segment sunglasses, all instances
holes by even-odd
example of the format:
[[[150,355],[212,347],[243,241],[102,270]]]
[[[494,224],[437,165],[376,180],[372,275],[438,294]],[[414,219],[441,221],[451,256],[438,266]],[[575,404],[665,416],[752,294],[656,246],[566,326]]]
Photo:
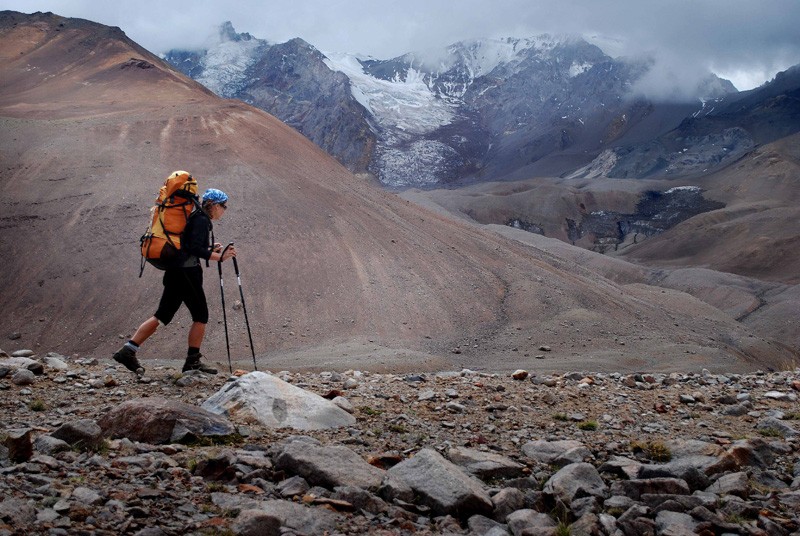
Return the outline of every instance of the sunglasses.
[[[228,209],[227,208],[227,204],[225,203],[218,203],[218,207],[219,206],[224,210]]]

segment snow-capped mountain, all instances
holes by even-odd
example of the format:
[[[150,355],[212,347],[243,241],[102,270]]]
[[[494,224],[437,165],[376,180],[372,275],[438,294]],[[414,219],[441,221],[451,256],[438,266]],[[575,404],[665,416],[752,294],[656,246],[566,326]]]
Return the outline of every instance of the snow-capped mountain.
[[[527,39],[487,39],[456,43],[439,52],[411,53],[387,61],[344,54],[324,54],[300,39],[277,45],[236,32],[228,22],[221,27],[217,44],[202,51],[169,51],[165,59],[218,94],[256,105],[292,125],[355,172],[369,171],[390,187],[431,186],[472,179],[493,179],[538,172],[563,173],[587,164],[602,150],[627,140],[651,139],[677,126],[684,117],[700,108],[700,101],[663,106],[632,96],[631,87],[650,69],[648,63],[611,58],[596,46],[578,37],[544,35]],[[735,90],[730,83],[712,76],[705,97],[718,97]]]

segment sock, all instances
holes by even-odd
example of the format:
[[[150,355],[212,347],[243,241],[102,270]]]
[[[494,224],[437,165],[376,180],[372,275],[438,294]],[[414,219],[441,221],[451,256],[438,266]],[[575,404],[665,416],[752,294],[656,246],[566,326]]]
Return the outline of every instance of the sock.
[[[199,347],[189,347],[188,350],[187,355],[188,357],[192,357],[197,355],[201,352]]]
[[[130,349],[134,352],[137,352],[139,348],[140,347],[131,340],[129,340],[124,346],[129,348]]]

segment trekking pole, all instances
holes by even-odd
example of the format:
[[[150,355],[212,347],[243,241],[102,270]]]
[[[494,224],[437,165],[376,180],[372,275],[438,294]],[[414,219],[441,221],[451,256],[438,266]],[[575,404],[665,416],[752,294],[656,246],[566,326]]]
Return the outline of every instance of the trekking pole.
[[[218,262],[218,268],[220,280],[220,287],[222,306],[224,325],[227,355],[229,366],[229,371],[232,375],[232,368],[227,321],[226,314],[224,292],[224,287],[222,269],[222,256],[231,244],[230,244],[224,248],[221,254],[220,259]]]
[[[254,366],[254,370],[258,371],[257,367],[252,337],[245,303],[238,264],[236,257],[233,257],[233,262],[236,275],[245,318],[248,335]]]

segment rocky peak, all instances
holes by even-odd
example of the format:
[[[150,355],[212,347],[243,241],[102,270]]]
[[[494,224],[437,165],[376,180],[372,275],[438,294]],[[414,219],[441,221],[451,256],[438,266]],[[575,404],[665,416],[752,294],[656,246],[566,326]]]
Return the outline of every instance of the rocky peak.
[[[230,41],[238,42],[256,40],[250,33],[237,33],[230,21],[225,21],[219,28],[219,36],[221,42]]]

